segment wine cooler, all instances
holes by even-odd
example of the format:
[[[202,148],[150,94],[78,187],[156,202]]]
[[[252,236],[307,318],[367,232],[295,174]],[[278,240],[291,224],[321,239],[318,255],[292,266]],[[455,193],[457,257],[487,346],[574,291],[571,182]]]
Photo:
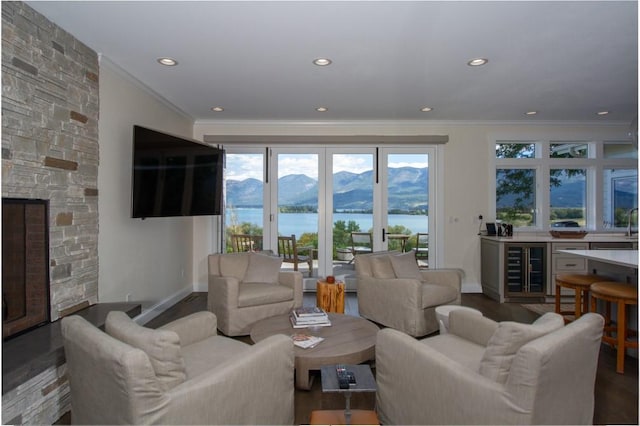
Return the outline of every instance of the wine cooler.
[[[546,244],[539,244],[531,243],[529,244],[506,244],[505,262],[505,296],[510,297],[544,297],[545,295],[547,270],[546,253]]]

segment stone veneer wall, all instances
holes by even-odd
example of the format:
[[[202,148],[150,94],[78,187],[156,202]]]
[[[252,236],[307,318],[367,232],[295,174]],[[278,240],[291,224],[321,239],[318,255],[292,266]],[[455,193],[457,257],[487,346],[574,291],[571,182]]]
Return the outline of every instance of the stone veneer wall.
[[[63,311],[73,311],[76,306],[96,303],[98,295],[98,169],[99,67],[97,54],[24,3],[2,1],[2,197],[49,200],[50,307],[52,320],[58,319]],[[51,366],[12,389],[3,388],[2,405],[3,422],[13,424],[52,424],[70,409],[69,385],[65,375],[66,364]]]
[[[2,1],[2,197],[49,200],[50,252],[50,300],[52,321],[59,318],[61,311],[71,310],[83,302],[96,303],[98,292],[98,198],[97,182],[98,172],[99,65],[96,53],[24,3]]]

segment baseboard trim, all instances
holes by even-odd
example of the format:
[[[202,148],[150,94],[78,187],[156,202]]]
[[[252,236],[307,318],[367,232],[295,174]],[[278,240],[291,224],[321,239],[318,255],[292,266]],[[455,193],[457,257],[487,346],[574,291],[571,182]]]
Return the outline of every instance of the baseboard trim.
[[[152,306],[148,308],[143,308],[142,313],[134,318],[135,322],[141,325],[144,325],[186,297],[194,291],[193,286],[188,286]]]
[[[464,293],[482,293],[482,287],[480,283],[463,283],[461,288],[461,292]]]

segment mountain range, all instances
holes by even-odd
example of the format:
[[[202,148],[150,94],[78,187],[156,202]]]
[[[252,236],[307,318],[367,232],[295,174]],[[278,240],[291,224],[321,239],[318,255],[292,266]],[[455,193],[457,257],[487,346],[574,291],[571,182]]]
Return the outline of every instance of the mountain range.
[[[403,212],[428,211],[427,189],[429,180],[427,168],[400,167],[402,168],[389,168],[388,201],[389,211]],[[373,171],[357,173],[343,171],[333,174],[334,201],[334,211],[370,211],[373,207],[372,195],[373,191]],[[278,179],[278,202],[279,206],[318,208],[318,181],[303,174],[291,174]],[[228,206],[248,208],[262,207],[263,183],[259,180],[250,178],[241,181],[228,179],[226,183],[226,200]],[[567,182],[551,191],[551,205],[555,207],[584,207],[584,192],[580,182]],[[513,201],[514,196],[504,196],[498,205],[506,205]],[[627,194],[616,194],[626,198]]]
[[[398,211],[428,210],[428,168],[400,167],[402,168],[389,168],[388,200],[389,210]],[[357,173],[343,171],[333,174],[334,206],[334,211],[370,211],[373,207],[373,171]],[[318,208],[318,181],[303,174],[291,174],[278,179],[278,204],[282,206]],[[226,201],[228,206],[249,208],[262,206],[262,181],[250,178],[241,181],[228,179],[226,183]]]

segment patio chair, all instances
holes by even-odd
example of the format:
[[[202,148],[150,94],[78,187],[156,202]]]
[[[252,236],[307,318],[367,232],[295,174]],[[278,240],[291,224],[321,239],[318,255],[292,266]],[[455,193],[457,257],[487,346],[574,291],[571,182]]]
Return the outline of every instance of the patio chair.
[[[423,260],[428,266],[429,248],[429,238],[428,240],[429,234],[427,233],[417,233],[416,238],[416,245],[414,249],[415,253],[416,260],[421,267],[419,260]]]
[[[352,263],[355,258],[357,254],[371,253],[373,252],[372,239],[372,234],[364,232],[351,232],[351,248],[353,256],[349,263]]]
[[[232,234],[231,239],[232,248],[233,252],[240,252],[261,251],[262,247],[262,236],[257,235],[239,234]]]
[[[289,236],[278,236],[278,253],[284,263],[292,263],[294,267],[294,271],[298,271],[298,264],[305,263],[308,265],[309,277],[313,277],[313,264],[312,247],[298,247],[297,244],[295,235]],[[310,253],[307,255],[300,255],[298,251],[306,251]]]

